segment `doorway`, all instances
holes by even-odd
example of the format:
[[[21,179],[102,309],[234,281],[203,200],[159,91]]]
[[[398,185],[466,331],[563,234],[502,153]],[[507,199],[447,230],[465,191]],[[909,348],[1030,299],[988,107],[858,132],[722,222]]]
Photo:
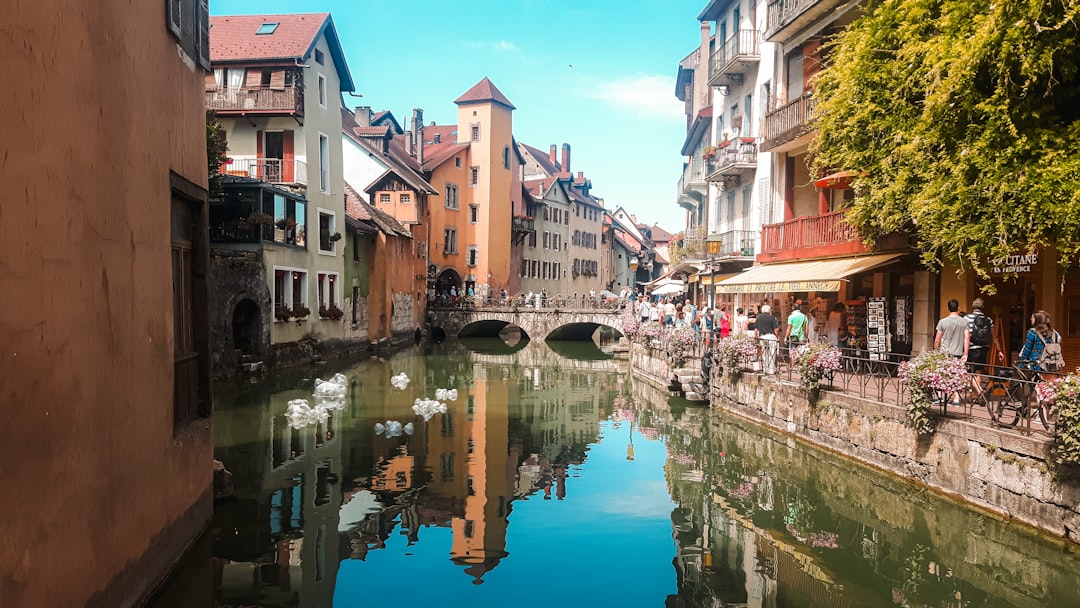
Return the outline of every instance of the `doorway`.
[[[237,304],[232,315],[232,333],[234,350],[237,355],[258,354],[260,339],[261,315],[258,305],[250,299],[244,299]]]
[[[1016,359],[1023,346],[1031,315],[1037,310],[1036,293],[1040,277],[1033,275],[1025,275],[1009,279],[998,278],[994,282],[997,292],[993,295],[982,295],[986,305],[984,312],[994,320],[995,332],[1007,349],[1007,364],[1011,365]]]

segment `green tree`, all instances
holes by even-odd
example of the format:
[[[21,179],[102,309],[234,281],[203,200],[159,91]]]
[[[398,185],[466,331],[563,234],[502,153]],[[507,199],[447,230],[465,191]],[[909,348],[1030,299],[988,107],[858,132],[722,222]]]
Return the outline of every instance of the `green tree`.
[[[861,175],[854,183],[858,194],[846,217],[869,243],[889,232],[913,230],[923,251],[923,261],[933,268],[945,261],[986,276],[987,261],[1052,244],[1058,248],[1063,265],[1076,262],[1080,246],[1080,84],[1076,79],[1078,67],[1077,20],[1080,5],[1074,0],[870,0],[863,15],[827,45],[827,67],[816,77],[817,135],[812,146],[811,170],[854,170]]]
[[[228,147],[224,126],[213,111],[207,110],[206,115],[206,137],[208,172],[208,187],[211,197],[219,195],[222,187],[222,176],[220,172],[220,166],[226,162]]]

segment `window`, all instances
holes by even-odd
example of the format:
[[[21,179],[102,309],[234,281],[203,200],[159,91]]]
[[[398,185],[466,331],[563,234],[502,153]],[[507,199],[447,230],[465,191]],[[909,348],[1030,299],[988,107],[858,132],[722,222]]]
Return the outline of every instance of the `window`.
[[[456,229],[450,228],[446,228],[444,231],[444,245],[443,247],[444,253],[457,253],[457,233]]]
[[[407,204],[411,204],[411,193],[403,193],[399,195],[399,203],[404,205]]]
[[[181,0],[167,0],[167,15],[168,19],[167,24],[169,29],[175,36],[180,37],[182,36],[183,15],[182,4]]]
[[[273,225],[265,227],[263,238],[279,243],[301,247],[306,247],[306,202],[288,198],[280,194],[264,190],[262,205],[264,214],[270,215],[273,220]]]
[[[329,139],[325,134],[319,133],[319,140],[320,168],[320,188],[322,192],[329,192]]]
[[[314,52],[314,58],[316,63],[320,65],[325,65],[325,60],[323,52],[317,49]]]
[[[388,193],[380,193],[379,200],[380,204],[385,204],[389,205],[391,202],[391,195]]]
[[[205,291],[205,252],[197,235],[198,218],[205,212],[205,203],[183,196],[190,191],[193,195],[198,187],[190,183],[184,183],[183,191],[175,190],[171,202],[171,252],[174,340],[174,387],[173,412],[174,430],[200,417],[209,415],[209,395],[207,391],[207,379],[209,372],[206,344],[201,337],[209,334],[204,322],[195,311],[206,308]],[[174,182],[183,179],[174,175]]]
[[[477,187],[479,180],[479,166],[471,166],[470,169],[470,187]]]
[[[537,245],[537,232],[534,230],[530,232],[529,239],[529,246],[535,248]]]
[[[338,273],[323,273],[321,272],[317,274],[317,283],[318,303],[321,316],[323,309],[338,305],[338,296],[337,292],[338,280]]]
[[[541,278],[545,279],[545,280],[550,278],[550,261],[542,261],[542,268],[541,272],[542,272]]]
[[[323,108],[327,108],[327,86],[326,77],[322,74],[318,74],[318,95],[319,105]]]
[[[307,299],[307,273],[304,269],[280,267],[275,266],[274,299],[273,304],[276,318],[280,318],[286,309],[293,310],[301,306],[306,307]]]
[[[165,0],[166,27],[177,40],[182,51],[207,71],[211,70],[209,44],[209,0]]]
[[[550,232],[546,231],[543,234],[543,248],[545,249],[549,249],[550,247]]]
[[[471,267],[477,266],[478,262],[478,245],[468,245],[466,264]]]
[[[335,242],[342,236],[336,230],[336,213],[322,209],[318,209],[319,227],[319,253],[335,254]]]
[[[470,223],[474,224],[478,224],[479,214],[479,205],[472,204],[468,207],[470,207]]]
[[[521,264],[520,273],[520,277],[527,278],[529,266],[529,259],[523,259]]]
[[[459,209],[458,190],[458,186],[451,184],[446,184],[446,194],[445,207],[452,209]]]
[[[471,125],[471,141],[475,142],[480,140],[480,125]]]
[[[462,166],[462,159],[459,157],[455,157],[455,167],[457,168],[461,168]]]
[[[275,22],[267,22],[261,24],[256,31],[256,35],[270,35],[274,33],[278,27],[279,23]]]
[[[503,161],[504,169],[510,170],[510,146],[505,146],[503,150]]]
[[[531,277],[535,278],[539,277],[539,270],[540,266],[539,264],[539,260],[531,260]]]

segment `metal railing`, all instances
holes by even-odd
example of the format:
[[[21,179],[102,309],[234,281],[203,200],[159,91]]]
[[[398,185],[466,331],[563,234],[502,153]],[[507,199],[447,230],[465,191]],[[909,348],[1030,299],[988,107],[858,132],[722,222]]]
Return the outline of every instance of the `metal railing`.
[[[770,33],[789,23],[804,12],[810,7],[819,2],[821,0],[771,0],[767,6],[767,11],[766,32]]]
[[[748,141],[737,140],[730,142],[727,146],[718,149],[710,170],[709,178],[727,169],[737,166],[749,169],[756,167],[758,150],[754,138],[744,138]]]
[[[710,64],[710,83],[715,84],[718,77],[726,73],[733,62],[740,60],[745,61],[759,58],[759,33],[752,29],[744,29],[738,31],[721,44],[713,53]]]
[[[716,258],[735,257],[754,257],[761,236],[760,232],[748,230],[734,230],[709,236],[707,240],[707,247],[710,257]]]
[[[432,310],[482,310],[486,309],[511,310],[522,312],[535,312],[614,311],[625,308],[629,300],[618,297],[582,294],[564,294],[547,295],[534,293],[503,297],[497,296],[451,296],[447,294],[440,294],[427,303]]]
[[[220,170],[222,174],[253,178],[264,182],[278,184],[307,184],[307,169],[306,162],[299,160],[286,160],[274,158],[232,158],[230,163],[221,166]]]

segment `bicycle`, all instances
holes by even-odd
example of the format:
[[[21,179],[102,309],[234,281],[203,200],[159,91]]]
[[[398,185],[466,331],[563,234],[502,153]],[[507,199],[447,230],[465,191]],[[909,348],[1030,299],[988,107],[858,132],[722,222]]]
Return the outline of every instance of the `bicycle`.
[[[1005,426],[1016,426],[1020,420],[1027,420],[1030,427],[1030,420],[1037,420],[1049,434],[1053,434],[1056,417],[1050,406],[1038,399],[1034,386],[1042,380],[1039,372],[1018,367],[1009,368],[996,368],[987,385],[981,388],[981,397],[995,423]]]

